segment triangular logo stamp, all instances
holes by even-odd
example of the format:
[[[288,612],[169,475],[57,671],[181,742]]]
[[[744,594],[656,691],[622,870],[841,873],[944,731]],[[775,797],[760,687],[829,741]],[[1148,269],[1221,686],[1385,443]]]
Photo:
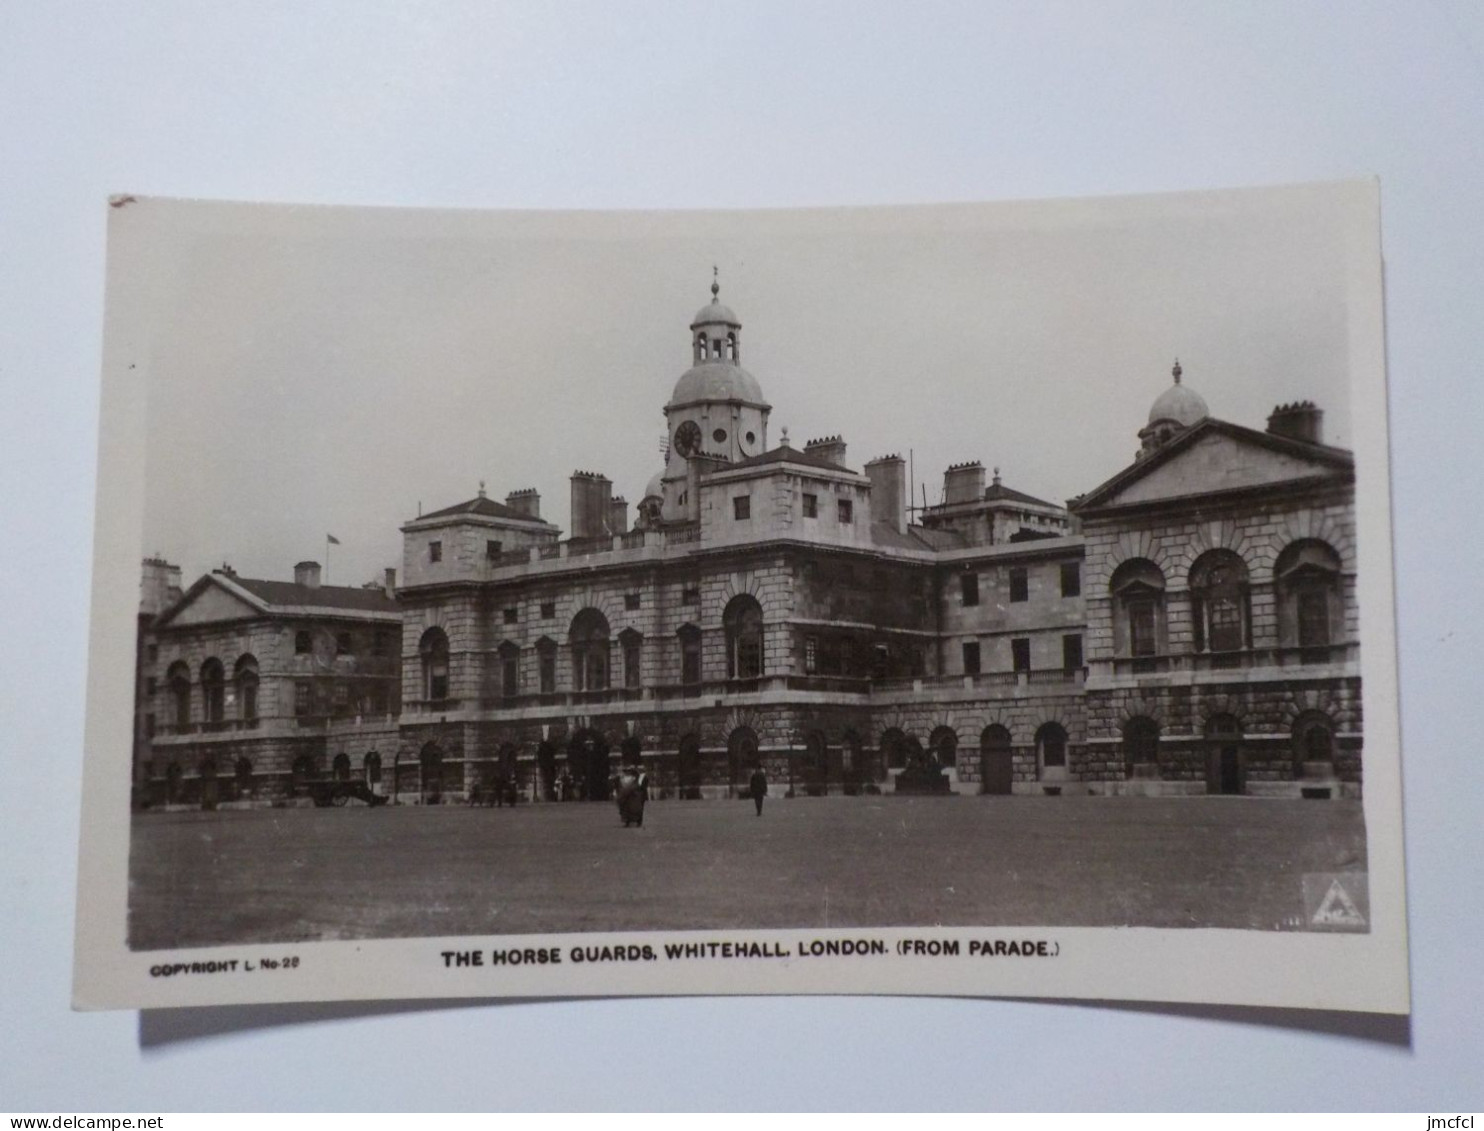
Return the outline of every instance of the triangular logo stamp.
[[[1327,891],[1320,904],[1311,917],[1311,924],[1315,926],[1331,927],[1362,928],[1367,925],[1366,920],[1347,891],[1337,878],[1332,880]]]

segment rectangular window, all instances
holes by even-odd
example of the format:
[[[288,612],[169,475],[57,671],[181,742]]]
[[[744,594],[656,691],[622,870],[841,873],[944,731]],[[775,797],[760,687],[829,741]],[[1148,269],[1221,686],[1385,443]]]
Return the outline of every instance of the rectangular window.
[[[295,686],[295,716],[306,716],[311,714],[313,710],[313,691],[311,685],[306,682],[297,682]]]
[[[507,699],[519,695],[519,666],[518,657],[511,655],[502,659],[502,693]]]
[[[700,592],[698,588],[686,588],[682,594],[682,605],[700,605]]]
[[[1063,654],[1063,668],[1069,671],[1080,669],[1083,665],[1083,643],[1081,634],[1069,634],[1062,637]]]
[[[627,593],[624,598],[625,609],[629,611],[638,610],[641,606],[641,595],[638,593]]]
[[[540,604],[540,616],[542,620],[550,620],[555,618],[555,602],[545,602]]]
[[[1011,640],[1013,669],[1017,672],[1027,672],[1031,670],[1031,661],[1030,640],[1026,638],[1016,638]]]
[[[630,689],[636,689],[640,687],[642,678],[641,661],[641,647],[638,641],[634,640],[625,643],[623,650],[624,676],[624,687]]]
[[[156,716],[152,713],[145,715],[145,737],[151,739],[155,736],[156,730]]]
[[[802,497],[803,517],[809,518],[813,518],[817,517],[818,511],[818,502],[817,495],[812,493],[804,493]]]
[[[487,540],[486,545],[486,556],[488,561],[494,561],[498,559],[502,552],[502,542],[497,540]]]
[[[696,684],[701,682],[701,647],[700,640],[698,636],[682,639],[682,664],[681,679],[683,684]]]
[[[372,647],[372,656],[385,658],[390,654],[391,644],[391,635],[389,631],[384,629],[378,629],[373,632]]]
[[[1324,647],[1330,643],[1328,594],[1325,589],[1317,586],[1298,590],[1298,621],[1299,643],[1301,647]]]
[[[1024,602],[1028,600],[1028,573],[1025,567],[1016,567],[1009,570],[1009,601],[1014,602]]]
[[[511,607],[505,607],[502,611],[503,624],[514,624],[518,623],[518,607],[513,606]]]
[[[312,649],[312,640],[311,633],[305,630],[298,630],[295,635],[295,653],[300,655],[309,654]]]
[[[146,681],[147,684],[146,689],[148,695],[153,696],[157,690],[157,681],[155,677],[151,676]]]
[[[739,520],[746,520],[750,518],[750,496],[740,496],[733,499],[734,515],[734,519]]]
[[[1060,570],[1061,596],[1066,597],[1079,596],[1081,592],[1080,581],[1080,562],[1061,563]]]
[[[337,634],[336,639],[337,654],[348,655],[354,652],[352,636],[349,632],[342,632]]]
[[[1156,652],[1154,604],[1152,600],[1141,599],[1129,602],[1127,607],[1129,620],[1130,654],[1135,657],[1154,656]]]
[[[979,604],[979,578],[977,573],[965,573],[960,575],[960,584],[963,606],[975,606]]]
[[[555,692],[556,684],[556,657],[554,653],[548,652],[541,655],[539,661],[539,670],[540,690],[542,694],[551,694]]]
[[[443,547],[441,540],[435,540],[429,542],[429,560],[434,563],[442,561]]]
[[[851,500],[847,499],[841,499],[837,501],[838,520],[841,525],[849,525],[853,523],[853,504]]]
[[[805,673],[814,674],[818,669],[818,642],[816,637],[810,636],[805,638]]]
[[[158,643],[149,643],[146,650],[148,662],[153,663],[158,661]]]
[[[370,711],[374,714],[384,714],[388,713],[389,698],[387,688],[378,683],[372,687],[369,697]]]
[[[337,681],[334,685],[333,694],[334,715],[341,716],[349,713],[350,700],[349,687],[346,683]]]
[[[980,645],[978,641],[965,641],[962,646],[963,666],[964,673],[971,675],[979,674],[981,670],[981,656]]]

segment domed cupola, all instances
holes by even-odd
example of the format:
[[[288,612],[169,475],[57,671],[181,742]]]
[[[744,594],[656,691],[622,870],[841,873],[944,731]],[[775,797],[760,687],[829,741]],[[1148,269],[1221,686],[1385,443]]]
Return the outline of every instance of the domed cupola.
[[[1203,396],[1181,383],[1183,371],[1177,358],[1172,369],[1173,384],[1156,399],[1150,410],[1146,426],[1140,430],[1141,455],[1145,455],[1161,447],[1180,432],[1206,418],[1210,414]]]
[[[713,278],[710,303],[698,310],[690,325],[692,365],[679,379],[665,408],[669,437],[667,464],[663,478],[666,521],[689,514],[688,465],[698,457],[734,463],[765,452],[767,444],[766,427],[770,410],[757,379],[741,366],[740,319],[719,297],[719,282]]]

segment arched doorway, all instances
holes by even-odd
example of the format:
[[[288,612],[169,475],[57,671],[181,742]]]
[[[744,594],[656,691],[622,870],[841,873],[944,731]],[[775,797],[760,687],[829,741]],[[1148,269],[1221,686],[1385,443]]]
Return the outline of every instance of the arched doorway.
[[[730,796],[743,796],[752,771],[759,765],[759,743],[756,733],[749,727],[744,726],[734,729],[728,739],[728,763]]]
[[[441,804],[443,799],[443,751],[435,742],[429,742],[421,750],[419,763],[420,775],[419,792],[422,803],[428,805]]]
[[[826,737],[822,731],[814,730],[805,735],[804,752],[801,769],[806,794],[810,796],[825,796],[828,792],[828,746]]]
[[[1065,781],[1068,776],[1067,732],[1059,723],[1053,721],[1043,724],[1036,733],[1035,740],[1039,776],[1042,781]]]
[[[1205,732],[1208,747],[1207,760],[1207,792],[1214,794],[1239,795],[1245,793],[1245,775],[1241,749],[1242,731],[1239,721],[1231,714],[1217,714],[1207,721]]]
[[[957,735],[954,729],[945,725],[934,729],[929,738],[929,749],[939,766],[945,768],[956,767]]]
[[[981,790],[984,794],[1007,795],[1012,792],[1013,780],[1013,756],[1011,735],[1007,728],[997,723],[984,728],[980,738]]]
[[[557,761],[555,745],[549,741],[542,741],[538,746],[536,754],[537,769],[540,776],[543,797],[548,801],[557,799]]]
[[[304,793],[307,783],[313,774],[313,762],[309,754],[300,754],[291,765],[290,790],[290,795],[296,797]]]
[[[1160,732],[1158,723],[1146,716],[1136,716],[1128,720],[1123,726],[1123,745],[1127,777],[1131,779],[1156,779],[1160,778],[1159,763],[1159,744]]]
[[[334,757],[332,764],[332,776],[337,781],[349,781],[351,772],[351,762],[348,754],[341,752]]]
[[[677,771],[679,796],[683,799],[699,799],[702,774],[700,741],[697,735],[691,733],[686,735],[680,740],[677,757]]]
[[[175,804],[180,800],[183,771],[179,763],[172,760],[167,767],[166,776],[166,804]]]
[[[907,761],[908,740],[903,731],[894,727],[884,731],[879,741],[879,749],[887,771],[905,769]]]
[[[591,728],[584,728],[574,733],[569,743],[567,754],[569,771],[574,781],[579,797],[591,801],[606,801],[610,792],[609,784],[611,773],[609,744],[601,733]]]
[[[203,757],[199,765],[199,772],[201,787],[201,808],[207,810],[216,810],[219,798],[219,792],[216,763],[210,755]]]

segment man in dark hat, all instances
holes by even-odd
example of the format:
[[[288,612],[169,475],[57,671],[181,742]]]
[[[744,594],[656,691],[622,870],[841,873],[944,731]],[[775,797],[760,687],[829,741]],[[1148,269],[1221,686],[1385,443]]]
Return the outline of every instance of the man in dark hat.
[[[760,763],[751,774],[749,785],[749,793],[754,801],[756,809],[756,815],[760,817],[763,806],[763,801],[767,794],[767,779]]]

